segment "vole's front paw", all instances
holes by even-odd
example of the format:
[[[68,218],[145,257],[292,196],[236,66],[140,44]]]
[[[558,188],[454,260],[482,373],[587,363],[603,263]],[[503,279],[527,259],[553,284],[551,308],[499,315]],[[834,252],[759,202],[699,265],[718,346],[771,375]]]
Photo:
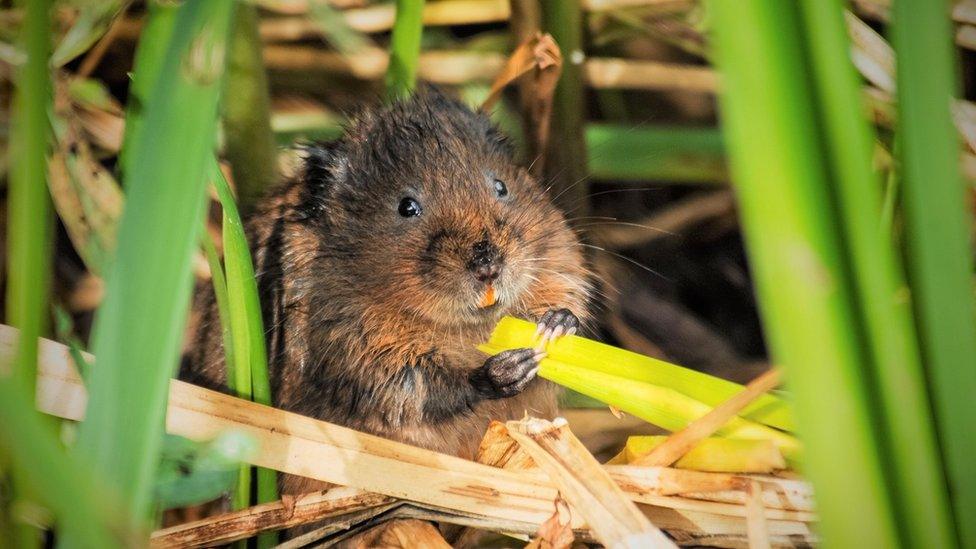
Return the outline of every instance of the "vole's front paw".
[[[537,349],[544,349],[548,343],[564,335],[572,335],[576,333],[580,324],[579,319],[568,309],[563,308],[561,309],[551,309],[544,314],[539,321],[535,337],[542,336],[537,345]]]
[[[539,367],[539,360],[545,355],[534,349],[523,348],[505,351],[489,358],[481,367],[474,370],[469,377],[470,384],[485,398],[490,399],[506,398],[519,394],[536,375]]]

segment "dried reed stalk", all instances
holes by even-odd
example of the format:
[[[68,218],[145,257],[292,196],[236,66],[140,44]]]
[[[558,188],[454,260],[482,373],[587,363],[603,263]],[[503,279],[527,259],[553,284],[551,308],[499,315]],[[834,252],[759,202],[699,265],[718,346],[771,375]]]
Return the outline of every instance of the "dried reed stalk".
[[[584,78],[591,87],[598,89],[681,90],[714,93],[718,86],[718,78],[713,70],[698,66],[614,58],[590,58],[583,62]],[[383,50],[376,48],[365,48],[354,56],[344,56],[338,53],[305,46],[266,45],[263,51],[265,62],[271,68],[298,71],[320,70],[349,74],[362,79],[371,80],[380,79],[386,70],[387,56]],[[421,79],[440,84],[456,85],[477,81],[490,82],[505,67],[506,57],[501,54],[464,51],[434,51],[421,52],[418,75]]]
[[[431,522],[417,519],[398,519],[381,524],[358,536],[350,544],[344,544],[344,547],[360,549],[380,547],[387,549],[410,549],[420,547],[435,549],[450,549],[451,545],[446,542],[437,529]]]
[[[806,482],[770,476],[726,474],[659,467],[640,467],[632,465],[613,465],[605,464],[604,468],[618,485],[628,494],[679,495],[695,499],[745,505],[745,489],[754,481],[760,482],[764,504],[769,508],[809,512],[815,510],[812,490]],[[491,422],[481,443],[477,459],[481,463],[514,470],[528,470],[540,475],[535,463],[525,450],[510,436],[507,427],[499,422]]]
[[[558,419],[554,422],[531,418],[517,422],[507,422],[509,433],[558,486],[560,493],[573,507],[574,512],[582,515],[598,540],[608,547],[675,547],[674,543],[647,519],[634,505],[596,460],[567,427],[565,421]]]
[[[956,32],[955,39],[957,44],[964,48],[972,50],[976,50],[976,27],[967,24],[959,26]]]
[[[689,0],[583,0],[582,5],[585,10],[593,12],[608,11],[632,7],[653,6],[673,6],[678,8],[690,9],[694,4]]]
[[[879,88],[889,93],[894,93],[895,87],[895,60],[893,51],[884,38],[853,14],[846,12],[845,16],[852,43],[852,59],[856,67],[867,80]]]
[[[397,499],[345,487],[338,487],[322,492],[314,492],[252,507],[238,511],[158,530],[151,535],[151,547],[201,547],[227,543],[252,537],[265,531],[282,529],[349,514],[367,509],[384,508],[397,504]]]
[[[683,456],[698,443],[715,432],[758,398],[780,384],[781,378],[781,371],[774,368],[761,375],[745,386],[742,391],[714,408],[706,414],[672,435],[648,454],[635,461],[632,465],[647,466],[667,466],[672,464]]]
[[[167,425],[169,432],[195,439],[208,439],[224,429],[239,429],[259,441],[261,449],[253,464],[408,500],[446,510],[433,519],[500,531],[531,533],[551,517],[557,490],[541,472],[505,470],[401,444],[237,399],[174,380],[171,385]],[[697,539],[745,535],[742,504],[706,502],[707,497],[730,502],[737,496],[723,495],[724,488],[742,480],[741,476],[674,470],[607,467],[611,474],[622,482],[632,500],[654,504],[642,511],[681,535]],[[39,345],[38,409],[65,419],[79,420],[83,417],[88,395],[74,368],[67,346],[41,339]],[[812,513],[790,513],[789,509],[802,509],[810,488],[798,481],[761,477],[765,503],[785,507],[770,515],[771,535],[798,536],[813,540],[809,527],[797,521],[815,521]],[[0,325],[0,362],[13,354],[17,337],[17,330]],[[526,456],[497,445],[493,451],[483,444],[483,456],[492,451],[507,456],[508,463],[526,462]],[[413,507],[399,510],[397,517],[435,516],[436,510]],[[654,494],[668,494],[687,489],[684,499]],[[95,358],[85,353],[84,359],[91,364]],[[578,519],[573,528],[583,526]]]
[[[959,0],[953,7],[951,14],[954,21],[965,23],[976,24],[976,1],[972,0]]]
[[[504,423],[492,420],[479,446],[476,461],[491,466],[514,470],[531,470],[537,467],[534,461],[528,453],[509,435],[508,430]]]
[[[705,501],[688,497],[676,496],[639,495],[634,493],[630,498],[636,502],[684,511],[697,511],[717,515],[746,518],[746,509],[742,504],[713,501]],[[771,509],[767,508],[765,514],[767,519],[809,523],[816,521],[816,515],[807,511],[794,511],[782,509]]]
[[[668,237],[704,220],[732,213],[735,208],[734,198],[731,192],[724,190],[715,192],[693,196],[674,203],[660,212],[626,225],[613,225],[609,224],[595,228],[590,235],[602,245],[617,248],[629,248],[644,245],[663,237]]]
[[[509,58],[505,66],[494,81],[487,97],[481,106],[481,110],[488,112],[496,104],[505,88],[513,82],[520,82],[520,99],[529,123],[525,125],[530,156],[534,159],[529,168],[531,173],[537,177],[543,177],[545,166],[546,155],[537,156],[539,151],[545,151],[548,145],[550,130],[550,120],[556,86],[559,80],[563,62],[561,52],[551,35],[537,33],[518,46]]]
[[[748,533],[749,549],[768,549],[771,547],[762,498],[761,494],[762,492],[758,482],[752,482],[747,490],[746,511],[746,518]]]
[[[812,513],[815,507],[812,489],[806,482],[763,475],[742,475],[693,471],[660,467],[641,467],[630,465],[605,465],[604,467],[617,484],[634,499],[639,495],[672,496],[682,496],[686,498],[741,505],[745,503],[745,490],[754,480],[760,483],[764,504],[769,508]]]
[[[655,61],[635,60],[611,58],[589,58],[584,64],[584,76],[590,86],[599,89],[663,90],[714,93],[718,89],[719,81],[717,73],[711,68]]]

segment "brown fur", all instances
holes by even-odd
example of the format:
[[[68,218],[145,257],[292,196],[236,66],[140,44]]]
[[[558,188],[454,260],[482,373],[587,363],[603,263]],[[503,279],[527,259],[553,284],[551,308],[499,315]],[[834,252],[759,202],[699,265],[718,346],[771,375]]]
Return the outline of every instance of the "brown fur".
[[[556,411],[555,389],[549,382],[534,379],[520,395],[496,400],[473,398],[468,376],[486,361],[475,345],[486,340],[498,319],[507,314],[535,320],[550,308],[568,308],[583,320],[589,287],[578,240],[538,183],[512,161],[507,146],[488,120],[431,89],[410,100],[362,115],[339,142],[308,148],[305,173],[271,193],[247,223],[261,290],[275,406],[440,452],[471,458],[490,419],[505,420],[529,414],[550,418]],[[225,370],[219,325],[212,291],[201,292],[196,305],[203,319],[182,376],[198,383],[223,387]],[[477,308],[485,286],[471,275],[468,263],[472,244],[487,238],[497,248],[503,267],[495,286],[499,303],[489,311]],[[425,209],[419,218],[402,218],[396,210],[403,196],[416,197]],[[317,485],[294,476],[283,481],[287,493],[307,491]],[[495,178],[505,181],[510,194],[499,200],[491,184]]]

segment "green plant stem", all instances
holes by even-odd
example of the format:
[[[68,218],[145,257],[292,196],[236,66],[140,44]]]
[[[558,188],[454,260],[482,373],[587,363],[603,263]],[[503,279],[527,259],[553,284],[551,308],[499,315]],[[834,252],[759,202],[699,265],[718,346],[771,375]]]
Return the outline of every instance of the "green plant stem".
[[[272,402],[262,313],[256,278],[244,228],[229,186],[214,160],[211,164],[212,177],[223,207],[223,236],[227,291],[227,319],[222,319],[222,324],[228,319],[232,336],[233,355],[227,356],[228,380],[235,380],[231,388],[242,397],[270,406]],[[258,503],[277,500],[277,477],[275,471],[263,468],[256,469]],[[248,469],[240,478],[239,488],[235,498],[235,504],[243,507],[249,505],[250,487],[250,473]],[[259,537],[259,546],[274,545],[275,535],[269,534]]]
[[[589,212],[586,155],[586,144],[584,140],[585,102],[581,65],[584,56],[582,7],[579,2],[560,0],[541,0],[542,29],[552,35],[559,47],[563,56],[562,72],[554,94],[549,142],[547,146],[544,175],[552,184],[552,191],[556,204],[571,217],[585,217]]]
[[[392,31],[389,62],[386,78],[387,95],[391,98],[401,97],[409,95],[416,86],[417,70],[423,26],[422,16],[424,0],[396,0],[396,17]]]
[[[806,67],[797,3],[774,0],[711,0],[708,6],[713,19],[715,55],[723,75],[722,114],[743,225],[765,328],[773,359],[783,366],[794,397],[800,432],[806,444],[805,471],[815,485],[824,544],[837,547],[894,547],[899,545],[876,429],[877,419],[868,390],[868,365],[863,354],[842,245],[828,191],[828,177],[820,160],[822,153],[810,83],[799,67]]]
[[[6,319],[9,324],[20,329],[23,336],[18,347],[16,375],[31,396],[36,383],[37,341],[45,323],[51,251],[51,211],[46,182],[46,159],[49,143],[48,111],[52,101],[50,77],[47,62],[50,51],[50,2],[28,2],[23,29],[28,60],[19,72],[13,106],[9,154],[11,167],[8,200],[8,278],[6,292]]]
[[[884,178],[885,183],[883,194],[882,210],[880,224],[882,234],[889,235],[897,245],[895,229],[896,211],[899,203],[900,191],[900,182],[901,176],[898,169],[892,160],[892,165],[888,168]],[[899,152],[899,148],[896,144],[892,153],[897,156]]]
[[[71,539],[77,547],[95,548],[124,546],[121,540],[130,537],[131,533],[123,533],[118,507],[107,497],[90,468],[81,466],[84,462],[66,454],[49,426],[34,408],[33,399],[27,397],[21,384],[10,377],[0,377],[0,453],[10,460],[22,484],[29,486],[42,504],[53,513],[56,526],[62,539]],[[0,540],[12,542],[11,546],[23,546],[23,540]],[[39,538],[35,532],[33,546],[38,546]]]
[[[588,124],[585,130],[588,166],[592,179],[599,180],[630,181],[638,182],[723,183],[728,181],[724,147],[720,130],[711,128],[655,127],[635,127],[609,124]]]
[[[253,389],[253,400],[261,404],[272,405],[270,385],[267,369],[267,358],[261,309],[256,279],[244,228],[229,185],[218,170],[213,180],[223,208],[224,258],[226,268],[230,311],[233,319],[246,328],[239,341],[247,342],[247,363],[251,372],[250,382]]]
[[[145,115],[145,108],[151,94],[155,88],[172,38],[177,17],[178,3],[151,0],[147,3],[148,15],[136,51],[126,107],[125,128],[122,147],[119,154],[118,163],[123,186],[128,186],[132,152],[137,150]]]
[[[217,306],[221,328],[224,359],[227,369],[228,386],[240,396],[240,392],[235,389],[236,384],[247,383],[247,395],[250,396],[250,378],[249,371],[246,372],[246,381],[242,381],[236,373],[238,362],[235,353],[236,346],[232,329],[232,317],[229,303],[228,288],[223,268],[213,240],[204,228],[204,234],[202,241],[205,253],[211,273],[211,280]],[[250,505],[251,481],[251,467],[246,464],[241,464],[238,471],[238,478],[236,488],[231,501],[232,510],[244,509]]]
[[[142,135],[132,144],[126,209],[120,222],[117,253],[107,275],[105,300],[97,313],[93,330],[93,350],[99,361],[91,376],[89,405],[77,439],[77,454],[92,463],[107,482],[105,490],[116,495],[129,513],[128,526],[142,528],[150,517],[153,480],[162,439],[169,382],[177,363],[192,283],[191,265],[205,202],[206,169],[215,145],[217,107],[229,26],[235,3],[229,0],[181,3],[169,45],[153,89],[144,105]]]
[[[950,116],[950,101],[956,92],[951,33],[946,1],[900,0],[893,5],[893,43],[897,56],[899,141],[903,174],[902,185],[909,272],[913,291],[912,295],[933,402],[952,503],[961,546],[976,548],[976,479],[970,467],[976,451],[976,438],[972,433],[972,400],[976,390],[976,321],[973,297],[973,263],[969,231],[973,221],[969,216],[958,167],[958,141]]]
[[[941,476],[942,467],[930,409],[907,289],[889,232],[880,231],[882,204],[880,180],[871,168],[873,140],[860,103],[860,81],[849,59],[850,47],[841,0],[820,0],[800,4],[813,63],[815,90],[818,95],[831,177],[851,263],[856,299],[871,356],[883,418],[885,454],[892,466],[891,484],[898,515],[898,524],[911,547],[949,547],[952,543],[952,529],[947,494]]]
[[[204,228],[201,240],[211,274],[211,283],[214,293],[221,325],[222,341],[225,360],[228,364],[235,364],[236,360],[234,356],[234,346],[230,328],[230,314],[228,300],[226,279],[219,255],[212,238]]]
[[[46,180],[46,160],[49,142],[48,110],[51,106],[52,98],[48,62],[51,50],[50,21],[51,1],[26,2],[21,42],[27,55],[26,64],[18,71],[13,103],[9,151],[10,167],[8,199],[6,318],[9,324],[22,330],[12,371],[1,375],[8,391],[21,391],[31,404],[36,384],[37,342],[46,323],[51,256],[51,216]],[[39,496],[36,485],[31,482],[23,465],[30,465],[28,460],[12,471],[11,483],[14,499],[32,499]],[[39,547],[40,542],[39,531],[24,522],[14,521],[12,527],[13,545],[23,548]],[[37,429],[49,429],[38,420]],[[34,417],[29,404],[26,410]]]
[[[228,64],[222,100],[225,154],[230,163],[241,210],[246,213],[274,182],[277,174],[277,149],[270,123],[270,103],[268,83],[261,53],[261,41],[258,31],[258,15],[254,4],[242,3],[236,9],[234,27],[228,53]]]

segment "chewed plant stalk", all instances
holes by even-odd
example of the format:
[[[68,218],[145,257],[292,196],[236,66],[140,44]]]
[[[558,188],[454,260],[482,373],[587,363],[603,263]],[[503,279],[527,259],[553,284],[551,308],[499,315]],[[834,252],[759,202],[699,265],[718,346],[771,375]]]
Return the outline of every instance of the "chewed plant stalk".
[[[660,360],[580,337],[563,337],[549,344],[546,349],[549,358],[570,365],[578,366],[594,371],[669,388],[710,406],[716,406],[743,390],[742,385]],[[796,431],[790,402],[772,394],[765,394],[738,414],[744,418],[786,431]],[[536,338],[536,324],[513,317],[506,317],[501,320],[492,334],[488,346],[497,348],[507,349],[531,346]],[[486,346],[483,351],[490,352]]]
[[[670,388],[612,375],[578,366],[566,364],[547,356],[541,359],[538,375],[555,383],[606,403],[648,422],[673,432],[682,429],[711,410],[710,406]],[[799,457],[802,447],[796,438],[782,431],[739,417],[734,417],[715,434],[729,438],[747,440],[771,440],[787,458],[794,461]],[[491,345],[483,345],[481,349],[491,354],[505,350]]]

